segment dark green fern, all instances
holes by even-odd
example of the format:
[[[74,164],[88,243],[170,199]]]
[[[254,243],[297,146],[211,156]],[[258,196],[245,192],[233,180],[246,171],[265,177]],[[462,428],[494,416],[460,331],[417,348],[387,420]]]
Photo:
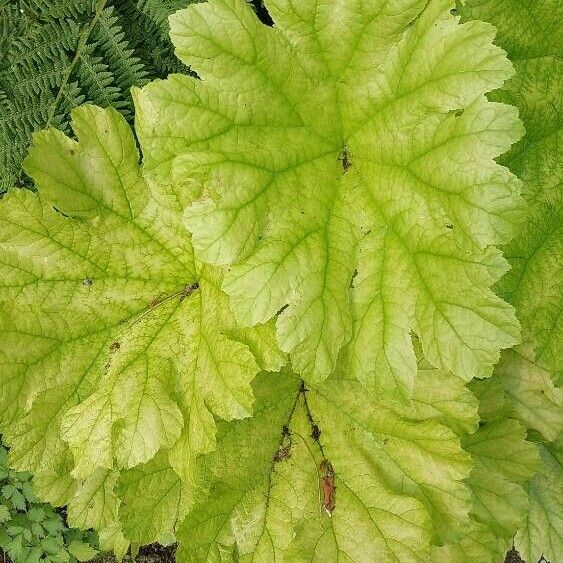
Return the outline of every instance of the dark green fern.
[[[189,4],[189,0],[0,0],[0,193],[14,186],[30,186],[30,182],[21,170],[21,162],[25,156],[32,132],[51,124],[68,132],[69,110],[85,102],[92,102],[102,106],[114,106],[128,119],[132,118],[131,86],[144,84],[151,79],[165,76],[173,72],[189,72],[175,57],[168,35],[168,15]]]
[[[175,11],[184,7],[190,2],[186,0],[123,0],[115,3],[116,9],[120,14],[128,40],[135,50],[141,57],[151,78],[163,78],[172,73],[186,73],[186,67],[175,57],[173,47],[169,39],[169,33],[168,16]]]

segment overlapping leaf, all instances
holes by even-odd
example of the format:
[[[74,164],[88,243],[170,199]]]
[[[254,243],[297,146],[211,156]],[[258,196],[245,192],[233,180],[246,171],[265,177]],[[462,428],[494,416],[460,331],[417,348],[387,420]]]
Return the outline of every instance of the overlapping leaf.
[[[546,445],[540,445],[540,465],[537,473],[530,482],[528,489],[530,506],[525,522],[515,538],[515,546],[526,561],[535,561],[543,556],[550,561],[556,561],[563,551],[563,508],[561,502],[563,494],[563,459],[561,441],[557,443]]]
[[[183,523],[179,538],[182,546],[178,560],[197,562],[239,559],[243,561],[334,561],[340,558],[350,561],[386,560],[391,561],[424,561],[429,556],[431,544],[436,538],[462,538],[464,525],[469,521],[470,491],[463,482],[471,470],[470,456],[462,450],[458,437],[444,422],[457,426],[463,421],[476,420],[476,403],[455,377],[434,374],[441,383],[441,395],[459,399],[456,415],[425,410],[424,402],[428,396],[423,386],[420,391],[420,406],[409,413],[396,413],[367,395],[359,382],[333,378],[314,389],[305,390],[295,376],[283,373],[262,375],[255,383],[257,400],[254,417],[239,423],[223,424],[218,435],[219,447],[206,457],[204,473],[209,478],[209,497],[203,497]],[[335,472],[336,506],[330,518],[323,508],[322,474],[319,468],[323,459],[329,459]]]
[[[464,15],[489,21],[499,28],[498,42],[507,50],[516,70],[516,76],[491,96],[496,100],[517,105],[526,128],[526,136],[501,160],[523,180],[523,194],[528,205],[526,221],[516,237],[504,250],[512,268],[503,280],[501,288],[503,295],[516,306],[526,337],[533,342],[538,364],[552,373],[556,382],[562,374],[563,342],[563,294],[560,287],[563,274],[563,161],[561,157],[563,101],[561,94],[563,86],[563,31],[559,23],[563,15],[563,6],[556,0],[533,0],[524,4],[515,0],[470,0],[464,8]]]
[[[495,372],[496,379],[502,386],[507,396],[506,408],[501,411],[507,415],[520,419],[529,430],[539,433],[541,441],[554,441],[563,433],[563,390],[554,385],[548,371],[538,365],[534,359],[532,347],[529,343],[503,353],[502,360]]]
[[[281,349],[291,352],[293,368],[312,384],[322,381],[333,371],[339,353],[346,345],[350,373],[378,392],[403,401],[411,396],[416,363],[410,339],[411,330],[419,334],[426,357],[435,365],[470,380],[476,373],[489,374],[501,348],[513,345],[519,333],[512,309],[488,289],[507,268],[494,244],[508,240],[520,208],[517,178],[493,161],[523,134],[514,107],[487,102],[483,94],[500,86],[513,72],[504,52],[492,44],[494,28],[478,21],[460,25],[447,0],[351,1],[336,0],[322,5],[312,1],[271,0],[266,4],[276,24],[272,29],[261,24],[243,0],[216,0],[175,13],[171,20],[172,37],[179,57],[199,73],[201,80],[176,75],[136,92],[137,126],[148,169],[154,176],[203,187],[203,198],[189,208],[186,218],[198,256],[211,263],[233,263],[222,287],[230,294],[237,321],[245,326],[264,322],[277,314],[277,336]]]
[[[563,547],[560,531],[562,514],[561,495],[563,491],[560,446],[563,424],[563,396],[560,388],[555,387],[548,372],[534,361],[531,344],[505,352],[492,380],[472,382],[471,389],[479,397],[482,428],[473,436],[466,437],[464,443],[476,464],[468,483],[474,495],[473,517],[481,527],[474,530],[456,550],[464,547],[470,550],[466,557],[467,562],[496,561],[508,547],[515,535],[514,544],[525,561],[538,561],[543,554],[548,560],[556,560]],[[464,561],[459,553],[452,554],[453,545],[442,553],[455,561]],[[529,440],[537,440],[538,444],[523,441],[525,429]],[[482,548],[488,544],[488,560],[484,557]],[[532,446],[536,447],[540,455],[534,454]],[[477,541],[471,541],[474,535],[478,536]]]
[[[501,160],[524,180],[524,195],[528,204],[527,218],[518,235],[504,250],[513,268],[499,286],[503,295],[516,306],[526,340],[525,344],[504,354],[496,378],[506,392],[505,404],[499,408],[498,417],[516,416],[526,424],[529,437],[540,441],[540,462],[537,474],[528,485],[529,512],[515,539],[515,545],[525,560],[536,561],[542,554],[549,560],[557,560],[563,550],[560,532],[563,494],[560,444],[563,421],[561,382],[563,350],[562,298],[563,260],[563,203],[562,130],[563,98],[560,93],[563,86],[563,30],[558,23],[563,15],[563,5],[555,0],[533,0],[524,4],[515,0],[469,0],[463,10],[464,16],[488,20],[499,28],[498,41],[508,52],[515,65],[517,75],[493,95],[494,99],[518,105],[526,128],[526,136]]]
[[[417,378],[413,406],[391,409],[366,394],[359,382],[335,376],[314,389],[304,390],[296,377],[285,373],[260,377],[255,383],[257,400],[254,418],[220,427],[217,451],[206,456],[203,473],[209,478],[209,491],[186,518],[179,535],[181,547],[178,557],[180,563],[238,559],[244,561],[429,561],[471,563],[496,563],[507,549],[518,526],[524,521],[527,510],[526,482],[538,464],[536,447],[526,441],[523,426],[516,420],[497,419],[486,423],[476,433],[477,401],[458,378],[432,369],[423,361]],[[329,459],[335,472],[336,504],[330,518],[324,509],[322,459]],[[249,445],[247,435],[259,437]]]
[[[470,387],[479,400],[479,414],[481,419],[477,432],[458,431],[464,448],[472,457],[472,471],[465,483],[471,494],[469,519],[464,528],[463,536],[457,541],[433,546],[431,560],[440,563],[497,563],[511,546],[514,535],[525,521],[529,508],[527,487],[528,481],[538,467],[538,455],[536,447],[526,439],[525,427],[517,420],[509,417],[510,411],[506,406],[510,404],[510,398],[505,398],[502,385],[495,378],[491,380],[474,381]],[[455,429],[455,418],[445,418],[444,422]],[[440,388],[443,395],[445,386],[442,379]]]
[[[39,194],[15,190],[4,198],[0,223],[1,312],[1,415],[6,439],[11,444],[10,459],[15,467],[36,472],[39,490],[50,482],[52,500],[70,504],[69,512],[80,525],[106,528],[116,521],[119,502],[110,502],[119,472],[146,463],[164,448],[182,482],[191,483],[195,456],[214,448],[215,425],[213,415],[229,420],[251,415],[252,406],[251,382],[259,368],[246,339],[265,368],[278,369],[283,358],[271,351],[267,326],[252,334],[236,332],[225,296],[219,289],[222,273],[195,261],[189,234],[179,220],[194,191],[176,191],[165,185],[148,185],[141,176],[133,134],[117,112],[86,105],[73,113],[77,142],[52,129],[38,134],[25,166],[39,188]],[[93,513],[73,508],[86,491],[96,491]],[[230,330],[238,340],[226,336]]]
[[[538,561],[543,555],[548,561],[556,560],[563,547],[561,533],[563,478],[561,459],[561,433],[563,426],[562,394],[560,389],[554,386],[548,372],[535,363],[531,351],[531,345],[505,352],[493,379],[495,386],[493,391],[490,383],[476,382],[472,388],[486,407],[480,414],[484,425],[476,435],[465,440],[465,446],[472,454],[476,467],[468,483],[474,492],[476,500],[474,511],[480,522],[484,522],[497,541],[490,546],[493,563],[508,546],[506,539],[514,536],[514,545],[525,561]],[[535,446],[540,454],[536,461],[531,450],[532,443],[525,444],[522,440],[522,429],[517,421],[508,417],[516,417],[526,425],[528,438],[540,441]],[[484,561],[481,557],[468,557],[467,561]]]

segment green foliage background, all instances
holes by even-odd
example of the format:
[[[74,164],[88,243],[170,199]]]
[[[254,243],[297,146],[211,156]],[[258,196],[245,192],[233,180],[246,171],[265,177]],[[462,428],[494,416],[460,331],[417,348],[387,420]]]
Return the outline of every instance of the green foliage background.
[[[182,0],[0,0],[0,193],[15,185],[30,185],[30,180],[21,172],[21,163],[26,153],[32,132],[52,124],[68,133],[69,111],[84,102],[117,108],[127,119],[132,120],[131,86],[140,86],[152,79],[187,70],[175,57],[168,36],[167,16],[188,3]]]
[[[30,473],[15,471],[8,466],[7,451],[0,442],[0,555],[3,550],[15,562],[37,563],[41,561],[48,563],[72,563],[91,560],[96,554],[97,537],[95,533],[68,528],[62,516],[49,505],[38,501],[32,489]]]

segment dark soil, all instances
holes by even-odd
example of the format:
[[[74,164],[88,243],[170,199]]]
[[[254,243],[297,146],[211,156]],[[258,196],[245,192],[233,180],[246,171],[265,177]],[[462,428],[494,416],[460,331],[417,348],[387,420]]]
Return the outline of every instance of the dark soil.
[[[159,544],[152,544],[141,548],[137,557],[134,563],[175,563],[176,544],[166,547]],[[112,555],[100,555],[91,563],[117,563],[116,558]],[[0,563],[22,563],[20,562],[12,562],[12,560],[0,550]],[[132,558],[128,555],[126,555],[122,563],[132,563]]]
[[[507,553],[504,563],[526,563],[520,556],[518,552],[513,548]],[[543,557],[537,562],[540,563],[550,563],[548,560]]]
[[[175,563],[175,556],[177,545],[175,544],[171,546],[165,547],[159,544],[151,544],[141,548],[137,557],[134,563]],[[107,555],[97,558],[94,563],[116,563],[116,559],[111,555]],[[123,563],[131,563],[132,560],[128,554],[123,561]]]
[[[176,545],[165,547],[158,544],[152,544],[141,548],[136,559],[136,563],[175,563],[175,559]],[[504,563],[525,563],[513,547],[507,554]],[[95,563],[114,563],[115,559],[111,556],[104,556],[95,560]],[[12,563],[10,559],[0,551],[0,563]],[[130,556],[126,556],[124,563],[131,562]],[[538,563],[549,563],[546,559],[542,558]]]
[[[176,545],[164,547],[158,544],[153,544],[142,548],[136,560],[139,563],[174,563],[175,559]]]
[[[505,560],[505,563],[525,563],[517,551],[513,548],[507,553]]]

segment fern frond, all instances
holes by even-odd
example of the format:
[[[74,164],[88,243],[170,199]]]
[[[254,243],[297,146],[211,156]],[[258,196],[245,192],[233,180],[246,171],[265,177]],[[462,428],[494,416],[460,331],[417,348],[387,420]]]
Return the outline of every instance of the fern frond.
[[[102,52],[104,60],[108,61],[109,66],[113,69],[116,85],[122,92],[128,92],[133,85],[142,85],[148,81],[148,74],[143,63],[135,53],[124,38],[125,34],[118,22],[118,18],[114,13],[114,7],[110,6],[103,11],[93,31],[91,39],[97,50]]]
[[[138,10],[146,15],[166,31],[168,30],[168,24],[167,20],[170,14],[178,10],[186,7],[186,2],[183,0],[137,0],[137,6]]]
[[[78,19],[84,16],[88,17],[95,9],[96,0],[20,0],[15,4],[19,4],[20,11],[25,14],[30,18],[34,17],[38,20],[46,21],[59,18],[71,18]]]
[[[69,113],[74,107],[88,101],[101,106],[113,106],[128,119],[132,119],[131,87],[145,84],[148,80],[175,72],[187,72],[186,68],[176,59],[168,37],[168,15],[187,4],[189,0],[0,0],[0,194],[13,185],[30,185],[21,171],[21,162],[26,153],[32,132],[51,124],[69,133]]]
[[[168,16],[178,10],[193,2],[189,0],[125,0],[115,3],[115,8],[120,14],[129,43],[145,64],[151,77],[164,77],[172,73],[187,73],[187,68],[176,57],[171,43],[169,39],[169,31]]]

